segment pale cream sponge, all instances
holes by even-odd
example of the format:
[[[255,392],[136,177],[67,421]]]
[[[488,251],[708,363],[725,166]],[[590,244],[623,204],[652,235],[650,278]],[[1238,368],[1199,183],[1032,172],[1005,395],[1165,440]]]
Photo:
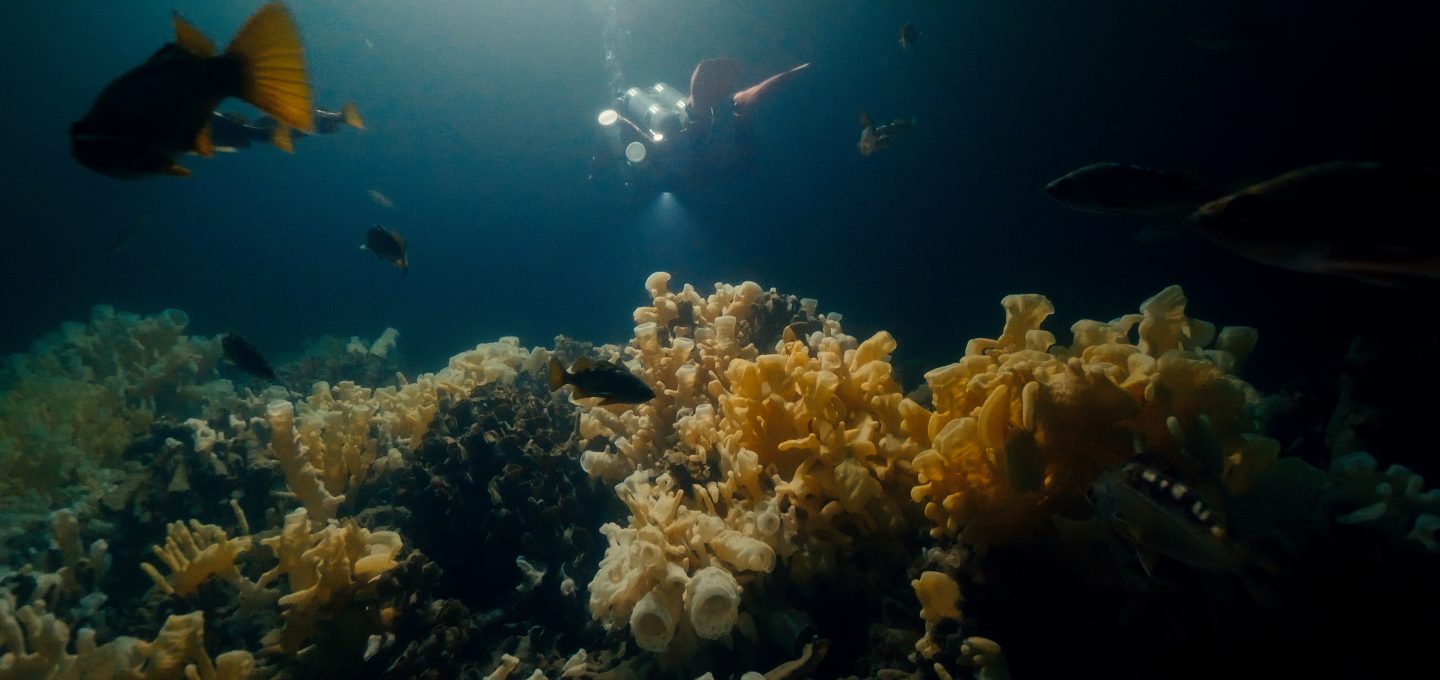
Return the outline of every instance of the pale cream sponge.
[[[706,639],[718,639],[728,634],[737,622],[742,589],[732,574],[724,569],[712,566],[701,569],[694,574],[686,588],[686,609],[691,623],[697,635]]]
[[[639,600],[632,611],[629,622],[630,628],[638,646],[648,651],[663,652],[673,638],[680,619],[683,597],[688,580],[682,567],[669,563],[664,580]]]

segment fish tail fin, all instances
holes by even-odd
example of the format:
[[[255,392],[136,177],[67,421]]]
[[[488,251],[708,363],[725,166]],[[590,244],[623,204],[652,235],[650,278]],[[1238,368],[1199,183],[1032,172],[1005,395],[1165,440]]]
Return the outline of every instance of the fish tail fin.
[[[356,105],[352,102],[345,102],[342,107],[342,112],[343,120],[345,124],[357,129],[365,129],[365,125]]]
[[[549,360],[548,365],[548,386],[551,391],[557,390],[564,386],[568,381],[568,376],[564,368],[559,359],[552,355]]]
[[[314,131],[312,96],[305,69],[304,52],[293,17],[281,2],[271,2],[253,14],[227,48],[225,55],[241,61],[241,98],[276,118],[280,124],[309,133]]]
[[[283,125],[279,125],[271,131],[270,142],[277,148],[287,153],[294,153],[294,146],[293,137],[289,128]]]
[[[210,121],[207,121],[198,134],[193,144],[195,152],[204,157],[212,157],[216,150],[213,140],[212,126]]]
[[[178,12],[172,12],[172,22],[176,35],[176,44],[183,49],[197,56],[208,58],[214,56],[215,50],[214,43],[197,28],[183,19]]]

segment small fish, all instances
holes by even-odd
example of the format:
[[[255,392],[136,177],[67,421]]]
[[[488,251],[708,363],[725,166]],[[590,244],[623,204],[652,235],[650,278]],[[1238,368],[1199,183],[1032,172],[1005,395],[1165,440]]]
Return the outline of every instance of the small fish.
[[[371,188],[367,190],[368,195],[374,203],[388,209],[392,209],[395,207],[393,201],[379,190]]]
[[[1219,191],[1170,172],[1124,163],[1096,163],[1074,170],[1044,186],[1044,192],[1059,203],[1075,210],[1100,214],[1134,216],[1173,223],[1183,219],[1197,207],[1219,195]]]
[[[879,149],[889,147],[893,139],[902,133],[910,131],[918,124],[918,120],[913,117],[908,121],[898,118],[887,124],[876,125],[867,113],[863,111],[859,115],[859,120],[862,130],[858,146],[862,156],[869,156]]]
[[[1141,550],[1142,564],[1148,572],[1152,568],[1146,552],[1163,555],[1201,570],[1239,572],[1244,564],[1244,553],[1230,538],[1221,524],[1219,515],[1194,488],[1142,459],[1131,461],[1102,473],[1087,492],[1087,497],[1098,516],[1124,538]]]
[[[1297,169],[1201,205],[1184,223],[1215,242],[1251,260],[1296,271],[1335,274],[1380,284],[1407,285],[1422,279],[1440,279],[1440,177],[1440,171],[1373,163],[1331,162]]]
[[[252,343],[231,331],[222,337],[222,346],[224,358],[230,362],[238,369],[248,374],[273,381],[276,377],[276,374],[264,357]]]
[[[389,231],[378,224],[367,230],[366,236],[366,243],[360,247],[370,251],[380,258],[401,269],[402,273],[408,273],[408,264],[407,245],[405,239],[397,233]]]
[[[577,398],[601,398],[600,405],[619,404],[637,404],[647,402],[655,397],[654,391],[639,378],[623,367],[607,361],[592,362],[587,358],[581,357],[567,373],[558,359],[551,356],[548,367],[548,383],[551,390],[557,390],[566,385],[572,385]]]
[[[812,334],[823,330],[823,322],[818,319],[809,319],[805,320],[794,321],[786,326],[782,331],[782,338],[787,341],[800,340],[805,340]]]
[[[156,175],[189,175],[175,160],[188,151],[207,157],[215,152],[211,134],[212,113],[223,98],[238,97],[268,113],[288,127],[309,131],[313,129],[311,95],[305,72],[302,48],[293,18],[280,2],[271,2],[251,16],[224,52],[217,55],[213,43],[193,26],[174,14],[175,41],[165,45],[144,63],[118,77],[103,90],[87,114],[70,128],[71,153],[80,163],[97,172],[124,180]]]
[[[899,43],[903,50],[910,50],[915,45],[919,35],[918,29],[911,23],[907,22],[900,27],[899,38]]]

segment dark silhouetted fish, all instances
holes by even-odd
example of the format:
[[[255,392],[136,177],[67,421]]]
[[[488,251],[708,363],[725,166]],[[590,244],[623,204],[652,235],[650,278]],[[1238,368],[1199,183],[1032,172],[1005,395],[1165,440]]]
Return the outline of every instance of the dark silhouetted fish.
[[[900,27],[899,38],[899,43],[903,50],[910,50],[916,43],[918,39],[919,32],[912,23],[907,22]]]
[[[1051,182],[1044,187],[1045,193],[1058,202],[1073,209],[1092,213],[1141,217],[1168,222],[1177,222],[1191,213],[1195,208],[1218,195],[1220,190],[1206,186],[1175,173],[1125,163],[1095,163],[1075,170]]]
[[[231,331],[222,337],[222,347],[224,357],[240,370],[248,374],[265,379],[274,380],[277,376],[262,354],[249,341]]]
[[[157,175],[189,175],[189,171],[175,163],[179,155],[192,151],[206,157],[215,153],[210,133],[212,114],[219,102],[228,97],[242,98],[292,128],[313,131],[311,96],[304,69],[303,52],[293,18],[279,2],[265,5],[246,22],[224,53],[217,55],[210,40],[175,14],[173,21],[177,40],[164,46],[146,62],[115,79],[102,92],[86,116],[70,127],[72,156],[96,172],[123,179]]]
[[[575,397],[580,398],[599,397],[601,405],[616,404],[637,404],[647,402],[655,397],[654,391],[639,378],[623,367],[607,361],[592,362],[586,358],[578,359],[568,372],[563,367],[559,360],[551,356],[548,367],[548,383],[551,390],[557,390],[566,385],[573,385]]]
[[[1290,270],[1342,275],[1377,283],[1400,284],[1419,279],[1440,279],[1440,171],[1370,163],[1332,162],[1297,169],[1202,205],[1187,218],[1185,223],[1215,242],[1249,259]]]
[[[408,262],[407,247],[405,239],[397,233],[389,231],[379,225],[375,225],[366,232],[366,243],[360,248],[368,250],[381,259],[386,261],[398,268],[404,273],[408,273]]]

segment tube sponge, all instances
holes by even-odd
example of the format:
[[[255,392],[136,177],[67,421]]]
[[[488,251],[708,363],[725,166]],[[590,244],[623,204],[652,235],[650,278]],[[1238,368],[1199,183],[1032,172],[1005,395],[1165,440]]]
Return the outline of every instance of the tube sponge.
[[[322,484],[319,473],[299,446],[295,429],[293,404],[286,400],[274,400],[267,405],[266,418],[272,429],[271,449],[280,463],[290,489],[305,507],[312,519],[323,522],[333,517],[338,507],[345,500],[344,496],[333,496]]]
[[[681,591],[660,587],[652,590],[639,600],[632,611],[629,623],[637,645],[643,649],[653,652],[664,652],[674,635],[679,619],[681,607]]]
[[[711,566],[700,570],[692,577],[686,589],[686,608],[691,623],[697,635],[706,639],[718,639],[729,633],[736,623],[742,589],[731,573],[718,567]]]
[[[764,542],[744,535],[735,530],[727,528],[719,531],[709,543],[710,547],[721,560],[738,569],[767,573],[774,569],[775,555],[774,549]]]

